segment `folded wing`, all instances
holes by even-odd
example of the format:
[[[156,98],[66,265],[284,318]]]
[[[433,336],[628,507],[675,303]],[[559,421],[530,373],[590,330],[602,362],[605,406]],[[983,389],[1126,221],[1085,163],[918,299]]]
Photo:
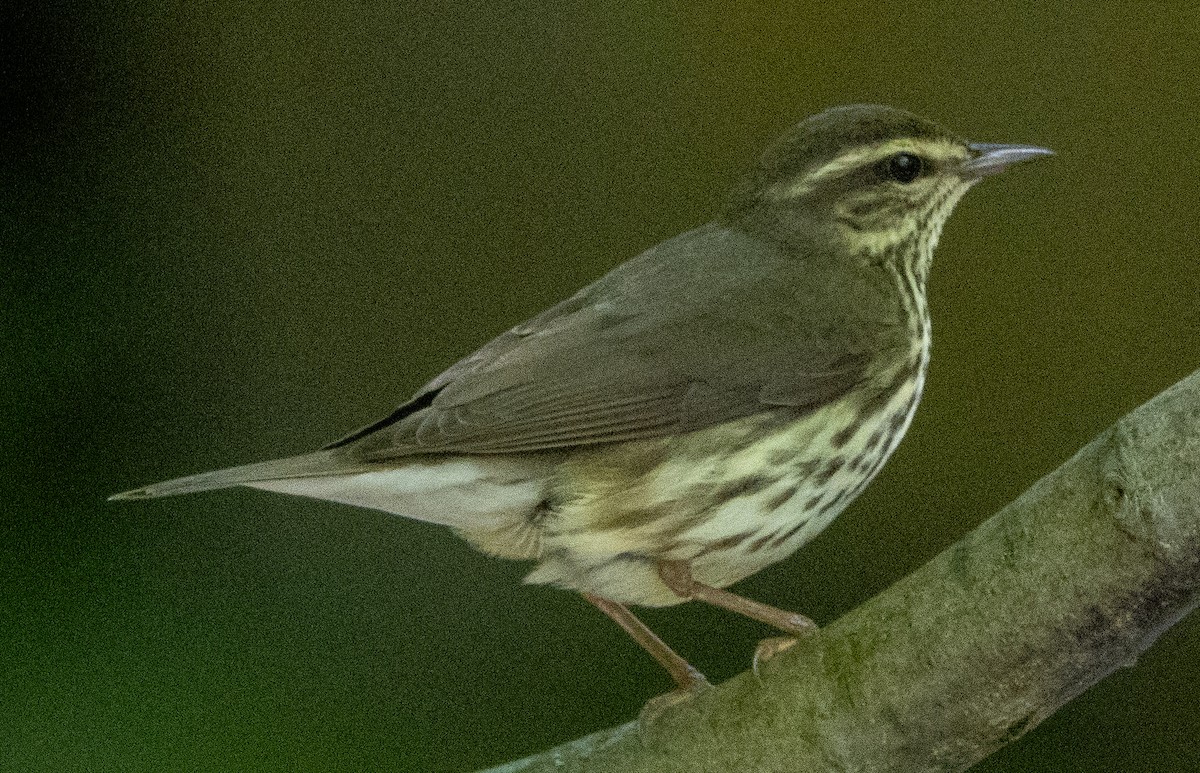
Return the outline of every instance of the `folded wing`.
[[[328,446],[369,462],[423,454],[496,454],[534,451],[652,437],[707,427],[723,421],[781,407],[804,410],[836,398],[861,382],[870,353],[841,315],[863,301],[855,297],[870,286],[832,287],[828,283],[845,272],[828,272],[820,256],[800,260],[746,234],[710,225],[665,242],[622,266],[568,300],[497,338],[432,381],[390,416]],[[828,301],[836,293],[847,294],[844,306]]]

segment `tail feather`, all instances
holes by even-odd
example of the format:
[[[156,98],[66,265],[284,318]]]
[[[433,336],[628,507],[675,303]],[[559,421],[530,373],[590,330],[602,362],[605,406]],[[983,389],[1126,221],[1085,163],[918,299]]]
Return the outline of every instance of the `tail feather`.
[[[402,460],[393,463],[363,462],[335,449],[214,471],[162,482],[110,496],[109,500],[139,500],[199,492],[242,485],[260,489],[374,509],[459,530],[489,552],[514,557],[532,558],[528,519],[543,499],[556,460],[544,457],[486,458],[461,457]]]
[[[359,471],[368,467],[346,459],[345,455],[323,450],[307,454],[255,463],[197,474],[157,483],[110,496],[108,500],[129,500],[148,499],[214,490],[263,481],[347,473]]]

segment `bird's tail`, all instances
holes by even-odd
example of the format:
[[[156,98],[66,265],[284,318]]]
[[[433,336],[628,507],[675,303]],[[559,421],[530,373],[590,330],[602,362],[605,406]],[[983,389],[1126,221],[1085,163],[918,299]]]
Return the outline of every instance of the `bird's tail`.
[[[157,483],[110,496],[109,500],[127,500],[148,499],[220,489],[263,481],[347,473],[359,471],[364,466],[348,463],[344,455],[322,450],[307,454],[255,463],[197,474]]]
[[[543,498],[556,461],[538,456],[426,458],[367,463],[336,449],[202,473],[146,486],[110,496],[110,500],[140,500],[242,486],[380,510],[409,518],[455,528],[470,539],[472,534],[484,535],[475,540],[490,552],[511,557],[532,557],[527,517]]]

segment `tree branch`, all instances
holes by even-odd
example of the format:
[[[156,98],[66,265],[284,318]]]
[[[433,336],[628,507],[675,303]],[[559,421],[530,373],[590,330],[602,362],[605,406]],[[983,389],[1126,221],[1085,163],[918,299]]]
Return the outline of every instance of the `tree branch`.
[[[1123,418],[982,525],[908,577],[765,665],[758,677],[748,672],[666,712],[647,728],[632,723],[590,735],[529,758],[493,768],[490,773],[593,771],[945,771],[963,770],[1023,734],[1118,667],[1132,665],[1139,653],[1200,602],[1200,375],[1198,371]]]

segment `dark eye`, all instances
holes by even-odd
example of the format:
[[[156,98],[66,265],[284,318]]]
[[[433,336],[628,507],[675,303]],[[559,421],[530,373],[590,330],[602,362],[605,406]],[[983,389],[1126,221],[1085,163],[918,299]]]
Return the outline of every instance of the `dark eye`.
[[[891,157],[884,162],[884,170],[887,177],[900,183],[907,184],[916,179],[922,172],[924,164],[920,157],[910,153],[902,152]]]

